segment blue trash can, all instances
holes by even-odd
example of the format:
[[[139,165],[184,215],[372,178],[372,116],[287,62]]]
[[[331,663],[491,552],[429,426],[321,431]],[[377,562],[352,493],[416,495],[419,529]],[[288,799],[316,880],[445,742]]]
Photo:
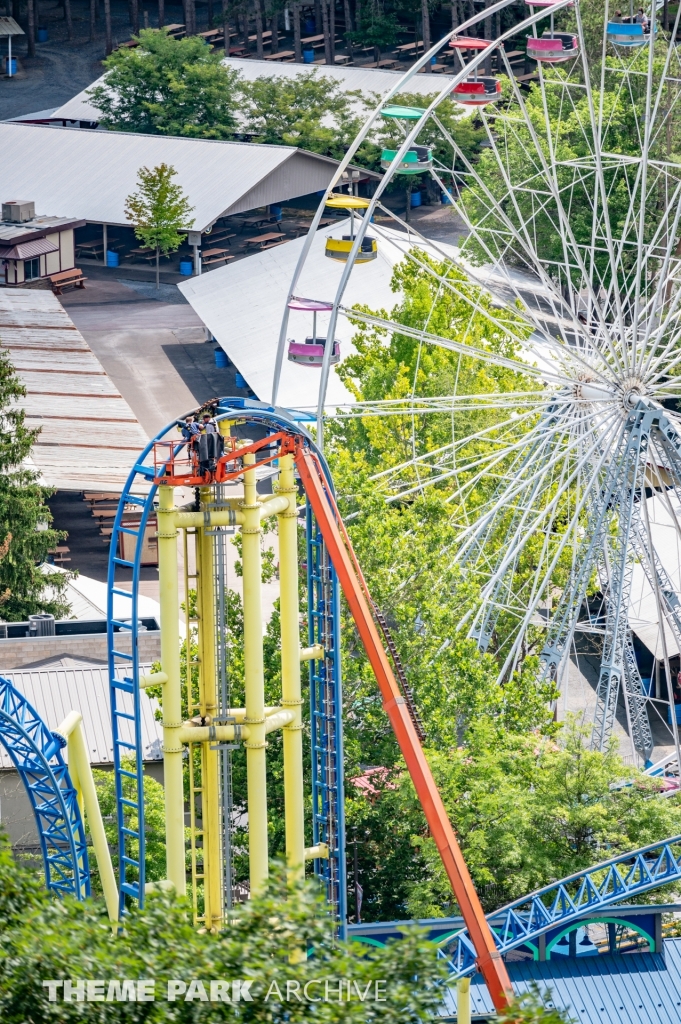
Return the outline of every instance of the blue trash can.
[[[271,215],[275,217],[276,221],[279,222],[283,219],[283,207],[279,204],[270,204],[270,211]]]
[[[180,274],[184,276],[191,276],[193,272],[193,261],[189,260],[180,260]]]
[[[674,705],[676,716],[676,723],[681,726],[681,704],[676,704]],[[671,725],[672,724],[671,713],[671,709],[669,706],[667,709],[667,716],[668,724]]]
[[[10,76],[15,76],[17,73],[17,59],[12,57],[11,61],[7,58],[5,58],[5,65],[6,71],[4,72]]]
[[[119,254],[116,252],[107,250],[106,255],[106,263],[107,267],[119,267]]]
[[[37,33],[37,42],[43,43],[48,41],[48,32],[47,28],[38,28]]]
[[[411,202],[410,204],[412,208],[419,207],[422,205],[422,199],[420,191],[412,191],[411,194]]]
[[[216,347],[214,354],[215,366],[218,368],[227,368],[229,361],[226,353],[221,347]]]
[[[304,22],[304,30],[306,34],[314,34],[316,29],[316,23],[314,18],[306,18]]]
[[[312,49],[310,50],[303,50],[303,63],[310,64],[314,62],[314,50]]]
[[[242,389],[247,387],[246,383],[244,378],[238,371],[235,375],[235,387]]]
[[[444,205],[452,205],[452,201],[448,194],[443,192],[442,194],[441,192],[441,203]]]

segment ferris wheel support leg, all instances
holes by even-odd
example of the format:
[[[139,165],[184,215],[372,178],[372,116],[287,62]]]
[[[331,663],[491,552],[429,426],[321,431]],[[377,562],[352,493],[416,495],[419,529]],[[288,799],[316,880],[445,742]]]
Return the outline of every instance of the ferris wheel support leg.
[[[262,641],[263,632],[261,602],[261,530],[260,521],[261,507],[257,500],[254,453],[249,453],[243,456],[244,500],[241,507],[243,514],[242,539],[244,640],[245,703],[246,716],[244,720],[249,729],[249,737],[244,744],[246,749],[250,890],[253,896],[268,880],[268,835],[263,648]]]
[[[289,498],[289,508],[278,515],[280,583],[281,658],[282,680],[282,707],[292,710],[295,717],[283,730],[283,746],[286,854],[290,877],[301,881],[304,877],[305,848],[304,833],[304,786],[303,773],[300,626],[299,617],[296,489],[293,465],[293,456],[289,454],[280,458],[280,475],[277,493]]]
[[[164,687],[163,714],[163,736],[167,878],[180,896],[186,894],[185,844],[184,837],[183,748],[179,738],[179,730],[182,726],[180,665],[177,530],[175,523],[174,490],[170,485],[159,486],[158,532],[159,592],[161,627],[161,666],[168,680]]]
[[[484,912],[408,710],[389,663],[367,600],[311,456],[300,450],[296,458],[296,464],[309,501],[320,528],[381,692],[384,707],[403,755],[432,836],[435,842],[477,955],[477,964],[484,977],[496,1010],[502,1010],[508,1007],[513,998],[513,991],[507,970]]]

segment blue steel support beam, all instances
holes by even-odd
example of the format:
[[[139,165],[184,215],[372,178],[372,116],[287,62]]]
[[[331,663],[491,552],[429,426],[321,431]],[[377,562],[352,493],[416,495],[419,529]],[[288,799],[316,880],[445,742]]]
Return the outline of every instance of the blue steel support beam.
[[[58,896],[71,895],[81,900],[90,895],[90,874],[84,828],[74,787],[61,752],[64,745],[63,738],[52,733],[33,707],[8,679],[0,678],[0,741],[7,751],[26,789],[34,814],[41,846],[47,888]]]
[[[502,955],[528,942],[535,943],[540,936],[559,925],[567,925],[585,915],[635,897],[667,883],[681,880],[681,835],[618,856],[534,892],[488,915],[494,931],[498,950]],[[466,976],[475,970],[475,953],[466,931],[462,930],[438,949],[438,956],[448,962],[454,978]]]

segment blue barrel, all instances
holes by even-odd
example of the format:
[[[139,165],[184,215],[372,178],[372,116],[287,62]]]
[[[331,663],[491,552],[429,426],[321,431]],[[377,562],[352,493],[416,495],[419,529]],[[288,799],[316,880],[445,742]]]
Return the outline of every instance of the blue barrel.
[[[221,347],[216,347],[214,354],[215,366],[218,368],[226,368],[229,363],[228,357],[225,351]]]
[[[441,203],[444,205],[452,205],[452,201],[450,197],[447,193],[443,192],[441,194]]]
[[[275,217],[276,221],[279,222],[283,219],[283,207],[279,204],[270,204],[270,211],[271,215]]]
[[[314,49],[308,50],[303,50],[303,63],[310,64],[314,62]]]
[[[6,74],[13,76],[17,74],[17,59],[13,57],[10,61],[8,58],[5,58]]]
[[[304,30],[306,34],[311,34],[315,33],[316,29],[316,23],[314,18],[309,17],[304,20]]]
[[[410,204],[412,208],[419,207],[422,205],[422,199],[420,191],[412,191],[410,198]]]
[[[119,253],[107,250],[106,255],[106,263],[107,267],[119,267]]]
[[[47,28],[38,28],[37,33],[37,42],[43,43],[48,41],[48,32]]]
[[[235,387],[242,389],[247,387],[244,377],[238,372],[235,375]]]
[[[193,264],[192,260],[181,260],[180,265],[180,274],[184,276],[191,276],[193,272]]]

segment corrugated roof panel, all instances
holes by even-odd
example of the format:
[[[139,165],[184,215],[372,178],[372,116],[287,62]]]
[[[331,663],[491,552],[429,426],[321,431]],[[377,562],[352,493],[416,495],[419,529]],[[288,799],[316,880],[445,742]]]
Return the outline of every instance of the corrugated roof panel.
[[[59,327],[52,329],[42,326],[13,328],[3,323],[0,327],[0,344],[9,349],[21,349],[25,348],[34,349],[39,346],[42,350],[86,351],[89,347],[75,327],[68,329]]]
[[[93,222],[126,225],[125,205],[127,196],[136,189],[139,168],[170,164],[177,172],[176,182],[183,190],[194,210],[194,228],[200,230],[211,224],[254,186],[297,152],[294,148],[287,147],[116,132],[94,131],[5,122],[0,124],[0,152],[12,153],[12,160],[3,162],[3,185],[6,194],[17,191],[30,196],[39,212],[64,213]],[[328,170],[329,181],[336,163],[318,159]]]
[[[0,343],[7,351],[28,393],[16,403],[26,410],[26,425],[41,430],[32,452],[32,463],[40,472],[46,484],[63,489],[85,489],[110,490],[122,487],[137,454],[146,446],[148,439],[133,413],[53,294],[41,291],[0,289]]]
[[[72,709],[82,713],[84,730],[91,763],[97,765],[113,764],[112,731],[107,667],[41,668],[7,671],[2,674],[11,681],[34,707],[52,731],[57,728]],[[162,727],[153,716],[158,705],[143,692],[140,697],[144,756],[146,761],[161,759]],[[6,769],[14,767],[4,748],[0,746],[0,768]],[[133,739],[132,723],[122,720],[122,738],[129,741]],[[123,694],[122,710],[130,714],[133,709],[132,695]]]
[[[82,421],[101,421],[121,423],[138,423],[122,396],[115,394],[101,394],[93,397],[82,393],[75,399],[53,391],[42,395],[27,390],[27,395],[20,401],[28,417],[39,419],[61,419],[76,423]]]
[[[519,994],[528,991],[535,982],[543,992],[551,992],[546,997],[557,1007],[568,1012],[581,1024],[678,1024],[681,1019],[681,939],[666,939],[664,943],[664,953],[640,953],[578,957],[557,956],[546,962],[527,961],[507,964],[515,991]],[[484,981],[477,975],[471,979],[471,1006],[473,1018],[494,1012]],[[440,1017],[456,1018],[456,989],[449,989],[440,1010]]]
[[[111,379],[102,371],[72,373],[66,374],[56,373],[51,369],[29,369],[22,368],[21,377],[29,397],[34,396],[57,395],[98,395],[122,399]]]

